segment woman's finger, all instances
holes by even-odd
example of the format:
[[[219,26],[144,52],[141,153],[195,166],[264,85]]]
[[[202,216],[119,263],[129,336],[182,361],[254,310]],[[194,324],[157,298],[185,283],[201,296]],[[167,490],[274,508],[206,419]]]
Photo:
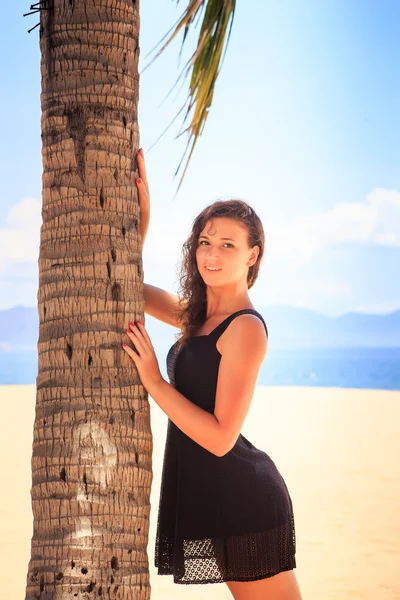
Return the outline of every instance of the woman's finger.
[[[150,201],[150,197],[147,189],[146,188],[144,181],[139,178],[136,182],[137,183],[139,204],[141,211],[144,210],[149,209]]]
[[[139,352],[140,355],[148,354],[148,348],[146,348],[146,343],[139,331],[134,327],[132,327],[132,332],[130,328],[127,331],[128,336],[132,341],[137,348]]]
[[[140,322],[138,322],[138,328],[141,333],[146,341],[150,347],[151,348],[153,349],[153,344],[152,346],[151,340],[146,330],[144,325]]]
[[[146,189],[149,194],[149,187],[148,183],[146,170],[144,156],[143,151],[141,148],[138,152],[137,157],[139,176],[143,181]]]
[[[123,349],[131,356],[134,361],[135,361],[135,358],[138,357],[138,354],[126,344],[122,344]]]

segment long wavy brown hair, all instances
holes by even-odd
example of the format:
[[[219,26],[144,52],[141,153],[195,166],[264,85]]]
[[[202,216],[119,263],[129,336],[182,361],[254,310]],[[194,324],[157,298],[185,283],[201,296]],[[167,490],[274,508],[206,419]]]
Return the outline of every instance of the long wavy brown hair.
[[[194,220],[191,232],[182,249],[183,258],[181,262],[179,278],[180,286],[179,294],[183,307],[178,317],[180,324],[181,331],[178,335],[177,345],[178,349],[190,339],[206,321],[207,307],[206,286],[197,268],[196,253],[199,235],[209,220],[216,217],[226,217],[237,220],[247,229],[248,235],[247,239],[249,249],[256,245],[259,247],[259,253],[255,264],[249,267],[247,282],[249,289],[253,286],[258,276],[260,264],[264,253],[265,237],[262,222],[252,207],[243,200],[229,199],[231,200],[218,200],[205,208]]]

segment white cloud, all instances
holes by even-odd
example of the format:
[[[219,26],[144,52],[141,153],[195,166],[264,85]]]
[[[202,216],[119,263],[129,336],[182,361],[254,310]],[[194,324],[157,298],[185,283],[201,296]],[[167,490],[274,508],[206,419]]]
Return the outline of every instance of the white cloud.
[[[7,227],[0,229],[0,275],[6,275],[15,276],[22,275],[20,269],[14,270],[19,267],[26,270],[26,263],[37,265],[40,243],[41,209],[41,204],[37,199],[30,197],[26,197],[19,203],[11,208],[6,218]],[[32,275],[35,275],[37,268],[32,269]]]
[[[331,245],[347,243],[400,246],[400,191],[377,188],[368,194],[365,202],[339,203],[327,212],[295,219],[284,224],[267,221],[266,228],[266,256],[272,260],[284,260],[296,268],[311,261],[315,255]],[[35,198],[27,197],[12,208],[6,218],[7,228],[0,228],[0,273],[4,272],[6,265],[12,263],[37,263],[39,250],[41,217],[41,203]],[[180,260],[182,244],[188,234],[193,216],[183,213],[182,208],[169,205],[166,209],[158,207],[153,211],[144,250],[144,258],[161,266],[172,266]]]
[[[37,229],[37,228],[41,223],[41,202],[32,197],[27,197],[11,208],[6,218],[6,222],[11,228],[25,231]]]
[[[338,280],[331,272],[314,278],[298,270],[311,263],[316,255],[321,256],[328,247],[347,243],[380,245],[400,247],[400,191],[377,188],[368,194],[364,202],[338,203],[332,209],[322,213],[290,220],[284,223],[264,220],[266,236],[266,262],[262,266],[260,274],[260,284],[266,275],[265,285],[260,285],[252,292],[263,305],[268,288],[268,303],[285,303],[317,309],[322,306],[345,304],[352,306],[352,288],[348,283]],[[7,227],[0,228],[0,272],[4,301],[9,307],[11,298],[20,298],[20,304],[28,288],[32,290],[27,305],[34,305],[36,301],[37,279],[41,218],[41,203],[34,198],[27,197],[11,209],[6,218]],[[188,205],[158,205],[153,209],[143,256],[145,282],[178,291],[178,266],[181,259],[182,245],[188,235],[194,217],[205,206]],[[366,307],[366,311],[376,312],[395,309],[395,303],[388,303]],[[10,293],[5,294],[6,287]]]
[[[150,223],[144,246],[143,261],[159,266],[172,266],[181,259],[182,245],[190,232],[190,219],[185,218],[179,211],[174,208],[170,207],[169,212],[154,210],[151,216]]]
[[[0,310],[4,310],[16,306],[36,306],[37,302],[38,283],[37,272],[34,278],[33,275],[29,281],[20,281],[17,272],[12,279],[8,278],[5,280],[1,277],[0,282],[1,293],[0,296]]]
[[[391,301],[379,303],[358,305],[351,309],[357,312],[371,314],[378,314],[376,315],[386,314],[400,310],[400,301],[399,300],[395,301]]]
[[[315,278],[306,279],[302,278],[296,282],[296,286],[293,292],[294,296],[293,301],[298,305],[317,308],[316,307],[321,305],[321,299],[325,302],[336,302],[339,300],[348,300],[352,298],[352,287],[348,284],[339,280],[331,273],[328,272]]]
[[[292,268],[298,268],[310,262],[317,253],[321,253],[326,247],[347,243],[381,245],[399,247],[400,243],[400,191],[377,188],[368,194],[365,202],[339,203],[327,212],[296,219],[284,224],[269,222],[266,228],[266,256],[273,261],[278,260],[287,261]]]
[[[280,269],[274,269],[268,272],[265,282],[260,277],[260,285],[249,291],[253,302],[258,306],[289,304],[293,306],[307,308],[325,313],[335,314],[342,311],[343,306],[348,307],[353,305],[353,289],[351,285],[339,279],[331,272],[326,272],[315,277],[303,273],[297,277],[287,277],[285,271],[283,277]]]

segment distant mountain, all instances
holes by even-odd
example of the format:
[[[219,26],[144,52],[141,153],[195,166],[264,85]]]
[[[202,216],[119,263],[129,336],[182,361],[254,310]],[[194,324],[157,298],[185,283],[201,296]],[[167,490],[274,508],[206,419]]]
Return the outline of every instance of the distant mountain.
[[[269,332],[269,343],[279,347],[316,347],[320,348],[355,347],[400,347],[400,310],[382,315],[367,314],[351,312],[338,317],[329,317],[305,308],[296,308],[288,306],[271,306],[259,310],[266,322]]]
[[[319,348],[356,347],[400,347],[400,310],[384,315],[371,315],[353,312],[339,317],[328,317],[308,309],[287,306],[256,307],[267,323],[270,347],[294,348],[309,347]],[[0,351],[35,350],[37,346],[39,330],[39,319],[37,307],[16,306],[10,309],[0,310]],[[174,342],[178,331],[146,314],[146,327],[153,342],[159,345],[160,349],[168,349]]]
[[[37,348],[38,333],[39,327],[39,317],[37,307],[29,307],[18,306],[4,310],[0,310],[0,351],[28,350]]]

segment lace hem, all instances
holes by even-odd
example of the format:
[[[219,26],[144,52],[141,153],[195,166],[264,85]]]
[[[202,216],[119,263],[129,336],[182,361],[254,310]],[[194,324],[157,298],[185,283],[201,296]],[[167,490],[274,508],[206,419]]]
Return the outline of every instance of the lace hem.
[[[228,581],[252,581],[271,577],[281,572],[296,568],[295,552],[296,548],[294,518],[292,522],[281,526],[273,530],[251,534],[230,536],[224,539],[182,540],[183,565],[179,565],[179,559],[174,553],[174,544],[166,535],[156,539],[155,563],[159,575],[173,575],[173,582],[179,584],[195,584],[222,583]]]

